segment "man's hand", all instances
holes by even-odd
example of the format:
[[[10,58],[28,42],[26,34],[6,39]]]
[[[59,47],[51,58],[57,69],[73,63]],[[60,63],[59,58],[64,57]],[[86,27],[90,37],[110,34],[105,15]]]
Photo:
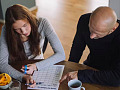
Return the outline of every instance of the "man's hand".
[[[77,77],[78,71],[72,71],[74,72],[70,72],[63,76],[59,82],[61,83],[62,82],[65,80],[69,81],[73,79],[78,79],[78,75]]]
[[[36,86],[36,82],[33,80],[32,76],[28,75],[24,75],[22,79],[27,82],[25,83],[29,85],[28,86],[32,87],[32,88]]]

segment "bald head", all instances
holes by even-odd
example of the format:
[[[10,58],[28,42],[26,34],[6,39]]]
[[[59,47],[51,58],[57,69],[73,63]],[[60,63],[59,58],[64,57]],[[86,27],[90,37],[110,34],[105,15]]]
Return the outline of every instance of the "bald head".
[[[115,28],[117,22],[115,21],[117,21],[117,17],[115,12],[109,7],[99,7],[94,11],[93,12],[91,15],[89,23],[89,27],[90,27],[94,33],[95,30],[99,32],[100,31],[104,32],[108,32],[114,28]]]
[[[96,22],[98,24],[104,24],[108,27],[110,28],[111,27],[112,28],[115,24],[117,20],[117,17],[115,12],[109,7],[101,7],[97,8],[93,13],[92,12],[91,19],[93,18]]]

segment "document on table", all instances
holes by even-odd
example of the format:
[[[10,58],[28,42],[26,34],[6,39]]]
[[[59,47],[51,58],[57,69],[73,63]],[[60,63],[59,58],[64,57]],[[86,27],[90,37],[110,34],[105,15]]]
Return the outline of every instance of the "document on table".
[[[36,87],[32,88],[28,87],[27,89],[33,89],[48,90],[58,90],[59,86],[59,80],[61,79],[63,72],[64,68],[64,65],[53,65],[49,66],[39,71],[35,71],[33,75],[33,79],[36,81]]]

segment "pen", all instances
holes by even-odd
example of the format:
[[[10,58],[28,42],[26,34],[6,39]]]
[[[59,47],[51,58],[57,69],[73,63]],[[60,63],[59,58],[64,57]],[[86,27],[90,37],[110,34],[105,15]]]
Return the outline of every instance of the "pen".
[[[30,84],[24,84],[27,85],[32,85],[32,83],[28,83]]]
[[[43,84],[45,82],[37,82],[36,85]],[[32,83],[28,83],[30,84],[24,84],[27,85],[32,85]]]
[[[24,65],[25,69],[24,70],[24,74],[28,73],[26,72],[27,70],[27,65]]]

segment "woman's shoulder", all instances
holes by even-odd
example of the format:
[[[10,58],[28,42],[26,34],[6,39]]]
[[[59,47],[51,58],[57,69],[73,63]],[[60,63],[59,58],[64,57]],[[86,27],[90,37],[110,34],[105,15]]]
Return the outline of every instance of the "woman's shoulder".
[[[39,25],[42,24],[44,24],[48,22],[48,19],[43,17],[39,17],[38,20]]]
[[[38,21],[39,29],[42,29],[47,26],[49,22],[48,21],[46,18],[40,17],[39,16]]]
[[[41,32],[44,31],[42,32],[47,32],[51,29],[52,25],[50,23],[48,19],[41,17],[37,20],[39,21],[39,25],[38,29],[40,29],[37,31]],[[48,28],[49,28],[49,29],[48,30]]]

